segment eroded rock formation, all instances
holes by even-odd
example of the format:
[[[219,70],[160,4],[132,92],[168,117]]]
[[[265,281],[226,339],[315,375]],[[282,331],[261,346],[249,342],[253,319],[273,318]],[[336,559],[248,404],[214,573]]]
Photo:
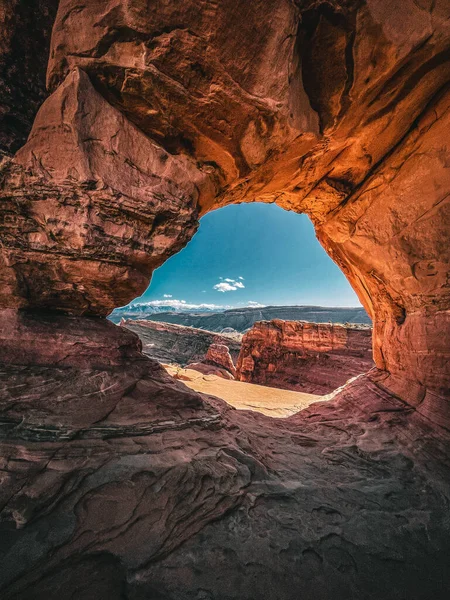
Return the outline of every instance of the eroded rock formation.
[[[431,597],[444,600],[448,589],[448,559],[450,532],[448,519],[449,431],[436,427],[408,405],[380,388],[374,376],[361,376],[329,402],[318,403],[288,419],[273,419],[250,411],[238,412],[219,400],[193,392],[166,374],[161,366],[140,354],[137,336],[104,320],[59,316],[39,324],[43,346],[58,338],[60,348],[77,348],[98,336],[109,342],[109,357],[102,350],[96,360],[82,361],[76,351],[57,367],[54,356],[43,358],[39,366],[15,357],[0,369],[1,541],[0,589],[4,600],[57,600],[66,589],[80,600],[112,600],[151,598],[163,600],[273,598],[292,600],[297,598],[394,600],[400,593],[413,600]],[[23,340],[36,326],[28,320],[21,323]]]
[[[255,324],[251,330],[244,335],[237,365],[237,378],[242,381],[307,392],[317,394],[328,394],[344,384],[351,378],[366,372],[373,367],[371,340],[372,332],[370,328],[360,328],[326,324],[317,324],[304,322],[274,320],[269,322],[263,321]]]
[[[447,245],[449,175],[445,134],[448,129],[448,2],[440,0],[426,6],[410,0],[387,5],[384,0],[334,2],[234,0],[209,4],[184,2],[182,6],[163,8],[138,0],[111,5],[98,2],[81,5],[73,0],[61,0],[53,32],[47,83],[53,93],[43,104],[28,142],[2,174],[2,211],[7,233],[2,252],[2,306],[55,309],[78,314],[107,314],[116,304],[124,304],[147,286],[152,270],[189,240],[196,228],[198,214],[220,205],[241,201],[275,201],[283,207],[310,214],[322,244],[348,276],[374,323],[375,364],[389,374],[388,385],[403,397],[409,396],[430,418],[441,419],[449,384],[446,375],[448,355],[439,332],[448,327]]]
[[[2,193],[4,245],[1,258],[1,303],[4,307],[54,309],[76,314],[106,315],[118,304],[125,304],[136,295],[144,291],[154,269],[186,243],[197,227],[197,202],[202,186],[202,176],[184,157],[173,157],[145,136],[95,91],[87,75],[76,68],[58,89],[41,107],[28,141],[12,161],[4,164]]]
[[[22,19],[24,1],[1,0],[2,147],[14,151],[21,145],[38,104],[46,94],[41,76],[42,54],[49,47],[48,98],[41,107],[26,145],[0,164],[1,247],[0,251],[2,484],[1,589],[3,599],[57,599],[65,588],[82,600],[120,598],[173,600],[250,598],[373,600],[447,598],[449,585],[449,356],[448,232],[449,226],[449,8],[447,0],[428,2],[409,0],[246,0],[165,2],[60,0],[50,44],[48,34],[54,3],[42,0]],[[191,239],[201,214],[224,204],[259,200],[310,215],[321,243],[347,276],[373,321],[375,370],[342,389],[331,402],[318,404],[284,422],[227,409],[221,402],[189,391],[141,354],[137,337],[98,318],[144,291],[154,269]]]
[[[214,343],[209,348],[204,360],[225,369],[227,371],[235,378],[236,370],[229,349],[226,344]]]
[[[240,349],[240,342],[231,336],[222,335],[194,328],[145,320],[123,320],[120,324],[138,335],[142,342],[144,354],[162,363],[173,363],[185,366],[190,363],[209,359],[211,346],[223,346],[231,359],[237,360]],[[223,361],[227,360],[225,355]]]

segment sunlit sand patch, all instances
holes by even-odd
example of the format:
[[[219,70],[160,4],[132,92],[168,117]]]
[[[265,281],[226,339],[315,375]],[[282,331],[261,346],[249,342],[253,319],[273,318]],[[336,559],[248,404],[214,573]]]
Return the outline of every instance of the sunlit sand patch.
[[[274,388],[231,380],[226,380],[215,375],[206,375],[191,369],[185,369],[170,365],[163,365],[168,373],[180,380],[187,386],[193,390],[218,397],[238,409],[256,411],[271,417],[282,418],[292,415],[314,403],[323,400],[323,396]]]

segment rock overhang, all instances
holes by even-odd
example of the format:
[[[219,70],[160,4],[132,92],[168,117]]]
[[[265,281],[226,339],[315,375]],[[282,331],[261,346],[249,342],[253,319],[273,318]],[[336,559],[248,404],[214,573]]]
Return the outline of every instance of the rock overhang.
[[[276,2],[237,0],[154,4],[138,0],[85,3],[61,0],[54,30],[49,72],[51,114],[37,122],[28,143],[2,170],[2,213],[5,235],[1,251],[3,363],[1,371],[2,501],[8,556],[1,564],[5,598],[59,598],[63,586],[83,587],[86,598],[142,597],[183,598],[200,593],[214,598],[251,596],[344,598],[439,597],[448,582],[448,330],[449,301],[446,277],[448,262],[448,131],[448,5],[447,1]],[[275,425],[271,418],[228,410],[222,403],[187,390],[140,354],[137,340],[98,318],[145,288],[154,268],[191,238],[199,214],[223,204],[254,200],[277,201],[282,207],[309,213],[322,244],[348,277],[374,321],[375,370],[348,385],[331,399]],[[121,144],[101,144],[113,124],[122,125]],[[157,203],[147,192],[159,194],[161,170],[175,177]],[[43,316],[42,309],[93,316]],[[215,190],[202,196],[199,181]],[[186,571],[186,552],[195,567]]]

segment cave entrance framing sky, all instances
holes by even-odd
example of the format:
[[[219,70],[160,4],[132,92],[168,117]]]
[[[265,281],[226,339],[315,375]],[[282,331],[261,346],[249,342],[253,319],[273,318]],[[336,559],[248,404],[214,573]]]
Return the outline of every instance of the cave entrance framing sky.
[[[146,292],[133,302],[162,302],[176,305],[182,301],[191,305],[202,304],[239,307],[250,305],[310,305],[333,306],[361,306],[359,300],[342,272],[326,253],[315,237],[313,225],[306,215],[284,210],[275,204],[251,203],[230,206],[212,211],[201,219],[198,232],[183,250],[172,257],[154,273],[152,281]]]

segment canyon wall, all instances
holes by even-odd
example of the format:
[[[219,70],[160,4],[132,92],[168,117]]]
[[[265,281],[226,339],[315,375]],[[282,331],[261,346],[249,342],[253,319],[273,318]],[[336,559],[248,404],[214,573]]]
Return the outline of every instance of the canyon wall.
[[[111,3],[61,0],[54,25],[47,73],[48,97],[40,109],[27,142],[12,160],[4,161],[0,172],[3,232],[0,275],[2,308],[62,311],[69,314],[104,316],[118,305],[124,305],[145,289],[155,268],[186,244],[195,232],[200,214],[230,203],[253,201],[275,202],[287,209],[309,214],[320,241],[347,276],[374,323],[374,356],[377,367],[386,373],[384,384],[434,420],[448,418],[448,352],[440,332],[448,330],[448,153],[445,134],[449,127],[448,56],[449,25],[447,0],[422,5],[410,0],[386,4],[385,0],[333,2],[238,0],[209,4],[189,2],[161,8],[140,0]],[[9,29],[20,28],[20,17],[10,10]],[[22,58],[5,36],[8,57]],[[35,38],[34,21],[20,31]]]
[[[317,394],[328,394],[344,384],[351,378],[369,371],[373,366],[371,338],[373,332],[368,328],[353,328],[340,325],[321,324],[293,321],[272,320],[257,323],[244,336],[237,366],[237,378],[242,381]]]
[[[240,349],[240,341],[230,336],[217,334],[199,329],[166,323],[162,323],[150,321],[130,320],[123,320],[120,325],[137,334],[141,340],[143,347],[143,353],[159,362],[174,363],[184,366],[190,363],[206,360],[211,345],[223,345],[228,348],[233,359],[237,360]]]

